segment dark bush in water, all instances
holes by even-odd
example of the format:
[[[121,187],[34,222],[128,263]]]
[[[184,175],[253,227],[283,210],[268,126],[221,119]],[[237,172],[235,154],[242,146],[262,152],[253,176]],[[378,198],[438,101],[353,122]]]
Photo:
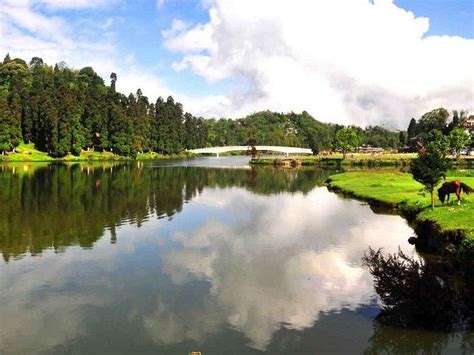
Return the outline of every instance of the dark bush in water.
[[[363,258],[364,263],[374,277],[374,287],[383,304],[383,309],[377,320],[392,325],[408,327],[420,327],[428,329],[457,331],[455,330],[472,329],[474,325],[474,303],[472,295],[472,284],[468,283],[469,278],[467,273],[463,272],[465,265],[459,265],[459,255],[446,256],[442,263],[417,260],[409,257],[400,251],[395,254],[384,255],[381,250],[375,251],[369,247]]]

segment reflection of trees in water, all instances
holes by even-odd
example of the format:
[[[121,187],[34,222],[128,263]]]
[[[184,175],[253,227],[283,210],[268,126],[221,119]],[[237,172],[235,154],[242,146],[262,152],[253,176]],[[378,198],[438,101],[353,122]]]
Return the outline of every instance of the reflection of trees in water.
[[[392,354],[423,353],[440,353],[445,348],[450,336],[462,336],[462,348],[468,353],[474,351],[473,341],[474,319],[474,304],[471,279],[474,262],[469,249],[462,249],[452,253],[447,252],[441,260],[419,260],[408,257],[400,251],[396,254],[383,255],[381,250],[375,251],[369,248],[363,259],[374,279],[374,287],[382,302],[383,308],[375,324],[375,333],[371,340],[367,353],[388,353]],[[402,331],[403,328],[413,328],[412,332]]]
[[[101,166],[75,164],[71,165],[48,165],[37,168],[16,166],[0,169],[0,202],[1,206],[0,221],[0,250],[5,260],[20,256],[26,252],[37,254],[48,248],[53,248],[58,251],[65,247],[73,245],[89,248],[103,235],[105,228],[109,228],[111,233],[111,242],[116,242],[115,228],[123,223],[135,223],[139,226],[152,214],[162,217],[171,217],[182,209],[184,201],[189,201],[206,187],[214,187],[223,188],[235,186],[245,188],[260,194],[272,194],[286,192],[308,192],[326,179],[329,173],[309,171],[286,171],[270,169],[248,170],[240,170],[190,167],[186,168],[149,168],[143,165],[127,164],[109,164]]]
[[[405,330],[393,327],[382,325],[376,322],[374,325],[374,333],[369,342],[369,345],[364,354],[395,354],[399,355],[414,354],[441,354],[446,347],[450,338],[449,333],[432,332],[428,332],[421,330],[414,330],[409,332]]]

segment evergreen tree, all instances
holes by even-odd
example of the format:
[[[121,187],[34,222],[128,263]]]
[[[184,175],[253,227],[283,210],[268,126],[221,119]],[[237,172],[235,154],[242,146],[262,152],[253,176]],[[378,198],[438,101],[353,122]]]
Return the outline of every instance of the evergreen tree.
[[[0,93],[0,152],[3,154],[10,151],[13,147],[13,144],[11,138],[12,117],[11,112],[9,108],[7,98],[5,94]]]
[[[409,125],[407,129],[407,131],[408,139],[416,137],[417,131],[417,124],[415,118],[411,118]]]
[[[122,108],[118,105],[112,105],[109,110],[109,129],[111,149],[116,154],[128,156],[133,155],[132,146],[132,139],[133,135],[132,130],[133,128],[131,120],[128,118]]]
[[[165,112],[164,108],[164,102],[162,97],[159,97],[157,100],[153,110],[151,110],[152,117],[151,118],[151,125],[152,129],[151,144],[153,148],[156,152],[165,153],[165,120],[164,116]]]
[[[187,149],[194,149],[199,148],[198,144],[199,140],[198,124],[198,120],[189,113],[185,113],[184,118],[184,127],[185,131],[184,148]]]

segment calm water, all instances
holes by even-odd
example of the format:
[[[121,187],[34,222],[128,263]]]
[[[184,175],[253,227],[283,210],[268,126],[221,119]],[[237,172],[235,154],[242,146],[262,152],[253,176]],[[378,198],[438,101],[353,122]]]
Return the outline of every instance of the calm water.
[[[378,300],[373,288],[372,277],[361,265],[361,256],[369,246],[395,252],[399,247],[411,256],[415,253],[406,240],[414,233],[399,216],[374,214],[366,204],[340,197],[321,186],[331,171],[289,171],[248,168],[245,157],[211,158],[180,162],[82,165],[0,165],[0,311],[0,353],[78,353],[97,354],[114,353],[187,354],[191,351],[214,354],[384,353],[457,353],[470,350],[467,345],[473,338],[472,332],[452,335],[416,330],[406,330],[379,325],[374,319],[379,312]]]

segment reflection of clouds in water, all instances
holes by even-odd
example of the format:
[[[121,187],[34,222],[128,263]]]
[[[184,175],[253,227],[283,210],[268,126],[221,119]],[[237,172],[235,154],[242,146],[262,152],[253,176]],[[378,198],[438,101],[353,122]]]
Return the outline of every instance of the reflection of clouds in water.
[[[48,352],[53,348],[78,338],[87,333],[88,329],[84,316],[84,307],[102,307],[110,303],[111,280],[106,276],[115,269],[119,257],[134,252],[136,238],[130,237],[111,248],[109,241],[110,236],[105,236],[91,250],[84,250],[78,247],[67,248],[64,253],[56,254],[51,250],[43,252],[41,257],[22,258],[4,267],[0,282],[0,352],[5,351],[12,353],[33,353]],[[124,226],[119,230],[127,234],[137,229],[133,226]],[[71,284],[80,284],[83,290],[70,289]]]
[[[213,331],[203,329],[206,325],[201,322],[193,323],[201,318],[216,317],[209,325],[215,326],[222,318],[248,337],[254,347],[264,349],[271,339],[273,333],[283,323],[294,329],[302,329],[311,326],[321,312],[338,310],[344,307],[354,309],[359,304],[369,303],[373,296],[372,277],[360,266],[362,253],[369,245],[375,248],[383,246],[387,251],[395,252],[400,244],[408,252],[413,249],[405,242],[412,231],[400,217],[375,215],[366,207],[355,201],[343,200],[323,189],[317,189],[305,196],[301,194],[258,197],[242,190],[229,192],[218,190],[206,191],[190,209],[219,200],[219,207],[236,218],[225,224],[212,219],[204,220],[200,227],[190,232],[182,230],[174,234],[174,240],[182,244],[182,249],[171,251],[163,257],[163,269],[178,285],[197,278],[207,280],[211,283],[211,295],[217,302],[201,309],[201,317],[180,317],[187,325],[176,326],[176,317],[158,310],[167,308],[160,304],[154,314],[144,321],[150,323],[154,315],[156,324],[161,324],[160,329],[185,327],[189,329],[199,328],[199,335],[203,336]],[[178,332],[175,342],[183,340],[183,332]],[[204,340],[198,338],[193,334],[192,340]],[[235,213],[237,209],[246,213]]]
[[[16,353],[50,351],[56,346],[79,339],[88,339],[90,328],[88,310],[103,317],[119,300],[128,299],[133,304],[114,312],[127,314],[131,319],[138,318],[156,343],[173,344],[188,340],[201,341],[224,330],[229,325],[246,335],[254,347],[264,348],[282,322],[295,329],[309,328],[321,312],[355,307],[360,303],[366,303],[373,296],[371,278],[360,266],[360,256],[367,246],[383,246],[389,251],[395,251],[399,244],[407,246],[406,239],[412,232],[398,216],[373,216],[369,208],[354,201],[344,201],[320,188],[306,194],[259,196],[238,188],[224,189],[206,189],[170,222],[150,218],[137,233],[136,227],[124,225],[118,229],[118,243],[111,247],[108,233],[88,251],[73,246],[60,255],[47,250],[41,257],[24,258],[3,266],[0,281],[0,348]],[[161,268],[177,286],[175,290],[149,288],[156,299],[155,310],[135,286],[155,282]],[[142,254],[141,248],[162,245],[162,265],[157,260],[150,264],[158,269],[145,274],[137,261]],[[199,290],[190,282],[198,279],[211,290]],[[129,285],[126,281],[141,275],[146,278]],[[173,242],[169,244],[168,233],[172,233]],[[175,244],[181,246],[169,251]]]
[[[169,345],[182,342],[188,340],[200,341],[209,335],[217,332],[223,327],[223,322],[218,313],[218,309],[210,298],[202,298],[195,304],[193,309],[186,308],[179,304],[170,305],[170,302],[165,302],[158,297],[156,302],[157,306],[153,313],[144,317],[143,322],[145,328],[155,342]]]

